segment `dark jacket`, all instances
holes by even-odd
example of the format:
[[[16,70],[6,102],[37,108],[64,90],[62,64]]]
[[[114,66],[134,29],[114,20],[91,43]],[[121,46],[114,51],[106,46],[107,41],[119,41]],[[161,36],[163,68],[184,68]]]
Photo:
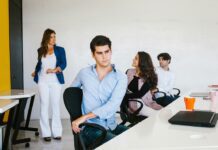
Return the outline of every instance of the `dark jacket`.
[[[63,72],[60,72],[56,73],[56,75],[60,84],[64,84],[65,83],[64,78],[63,71],[66,67],[67,63],[66,61],[66,57],[64,48],[58,46],[54,46],[54,51],[56,58],[57,62],[56,63],[56,67],[60,67],[62,71]],[[41,59],[39,59],[35,68],[35,73],[34,80],[37,84],[38,83],[39,77],[38,73],[40,72],[42,64]],[[39,54],[39,49],[38,52]]]

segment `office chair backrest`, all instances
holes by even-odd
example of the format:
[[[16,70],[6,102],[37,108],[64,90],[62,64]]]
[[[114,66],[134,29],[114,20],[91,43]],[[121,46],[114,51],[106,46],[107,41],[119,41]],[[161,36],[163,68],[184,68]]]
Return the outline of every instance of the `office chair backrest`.
[[[81,110],[82,96],[82,90],[80,88],[74,87],[70,87],[65,90],[63,95],[64,101],[65,106],[67,110],[70,115],[71,122],[76,119],[80,117],[82,114]],[[72,131],[74,136],[74,148],[77,150],[82,150],[86,149],[83,142],[83,146],[81,148],[81,139],[80,141],[81,136],[77,134],[74,133],[72,129]]]
[[[71,87],[67,88],[64,92],[63,97],[64,95],[64,102],[68,112],[69,112],[71,118],[71,122],[72,121],[78,118],[82,115],[81,108],[82,98],[83,94],[81,89],[76,87]]]
[[[70,87],[65,90],[63,95],[64,101],[65,106],[70,115],[71,121],[71,122],[78,118],[82,116],[82,114],[81,107],[83,94],[82,89],[75,87]],[[96,128],[100,131],[102,131],[101,136],[94,141],[94,142],[89,145],[85,145],[84,141],[80,133],[78,134],[74,133],[72,129],[72,131],[74,136],[74,144],[75,150],[80,150],[93,149],[97,147],[105,139],[107,132],[108,131],[99,125],[90,123],[83,123],[79,125],[81,126],[80,127],[86,126],[90,126],[91,127]]]

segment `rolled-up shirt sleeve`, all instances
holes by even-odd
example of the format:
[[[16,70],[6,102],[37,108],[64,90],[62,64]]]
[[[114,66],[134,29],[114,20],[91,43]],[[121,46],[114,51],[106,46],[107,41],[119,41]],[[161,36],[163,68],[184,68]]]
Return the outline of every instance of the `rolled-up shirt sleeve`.
[[[107,119],[114,115],[118,109],[121,103],[126,92],[127,86],[127,76],[123,75],[122,78],[119,79],[114,89],[113,90],[112,94],[108,101],[103,105],[101,107],[97,108],[91,112],[93,113],[98,117],[101,119]]]

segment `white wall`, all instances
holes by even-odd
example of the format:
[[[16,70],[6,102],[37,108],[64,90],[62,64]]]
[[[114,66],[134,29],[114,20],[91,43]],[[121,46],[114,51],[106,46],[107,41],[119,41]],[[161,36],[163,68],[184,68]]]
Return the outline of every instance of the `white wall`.
[[[24,80],[25,88],[32,88],[37,89],[37,85],[32,80],[30,74],[34,69],[37,59],[37,49],[40,44],[43,32],[48,27],[54,29],[57,34],[57,43],[65,48],[67,56],[68,66],[64,72],[66,81],[64,88],[68,87],[78,72],[81,68],[93,63],[89,46],[91,39],[96,35],[100,34],[107,35],[112,41],[113,61],[120,70],[124,71],[131,66],[132,59],[139,49],[150,53],[154,61],[155,65],[158,65],[156,58],[157,54],[161,52],[169,52],[172,56],[172,62],[171,67],[174,71],[176,75],[176,81],[175,86],[181,89],[184,93],[192,89],[207,89],[207,84],[217,83],[218,71],[218,67],[216,59],[218,55],[218,0],[139,0],[135,1],[117,0],[29,0],[23,0],[23,30],[24,52]],[[33,110],[32,118],[39,118],[39,101],[37,95]],[[62,118],[69,117],[62,102],[61,106],[62,112]]]

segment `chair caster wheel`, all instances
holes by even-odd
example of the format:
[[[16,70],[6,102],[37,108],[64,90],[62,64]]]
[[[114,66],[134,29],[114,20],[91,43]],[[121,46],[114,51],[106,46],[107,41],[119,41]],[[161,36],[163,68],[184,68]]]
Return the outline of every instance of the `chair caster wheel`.
[[[39,136],[39,132],[37,132],[39,131],[35,132],[35,136]]]
[[[31,144],[27,143],[25,145],[26,148],[30,147],[30,145]]]

